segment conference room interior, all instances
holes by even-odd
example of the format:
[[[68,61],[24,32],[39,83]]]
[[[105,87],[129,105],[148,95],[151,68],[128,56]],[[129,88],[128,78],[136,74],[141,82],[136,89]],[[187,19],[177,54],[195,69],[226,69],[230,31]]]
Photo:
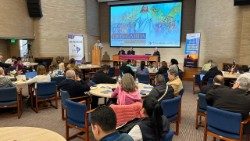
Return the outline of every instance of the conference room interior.
[[[250,76],[250,4],[248,0],[103,0],[74,0],[70,1],[62,0],[2,0],[0,6],[0,65],[3,69],[0,73],[0,141],[15,140],[59,140],[70,140],[74,141],[83,140],[98,140],[94,132],[94,124],[91,118],[91,114],[97,107],[107,105],[115,114],[117,119],[116,130],[121,131],[126,123],[136,118],[144,119],[145,113],[144,101],[158,85],[157,78],[159,74],[164,78],[164,84],[172,86],[165,88],[163,96],[157,102],[161,107],[164,116],[169,120],[170,130],[160,137],[165,141],[192,141],[211,140],[217,138],[217,140],[228,140],[232,138],[242,140],[249,140],[248,134],[244,126],[250,126],[250,117],[239,113],[211,105],[206,93],[213,94],[217,80],[214,74],[205,81],[206,73],[213,68],[219,69],[216,73],[223,75],[223,83],[228,91],[241,88],[236,86],[242,77],[247,79],[247,91],[244,92],[246,109],[250,114],[250,107],[246,103],[250,103]],[[119,99],[119,94],[115,94],[122,86],[125,80],[124,76],[130,77],[130,73],[139,93],[139,101],[136,97],[132,97],[138,101],[131,104],[121,104],[129,101]],[[61,83],[69,79],[74,74],[74,81],[89,88],[82,93],[80,99],[76,95],[73,99]],[[97,74],[101,71],[115,82],[101,82],[103,77],[97,79]],[[83,125],[81,129],[71,121],[70,116],[76,119],[82,118]],[[49,83],[44,76],[42,83],[31,80],[39,75],[49,76]],[[173,89],[173,97],[162,100],[169,89]],[[12,86],[3,86],[2,77],[12,81]],[[144,62],[147,70],[146,74],[137,73]],[[158,72],[166,62],[168,71],[162,73]],[[180,78],[178,89],[170,82]],[[173,102],[170,109],[164,106],[164,102]],[[173,117],[166,115],[169,111],[175,113]],[[68,137],[79,131],[81,131],[76,137]],[[10,101],[11,97],[6,94],[14,95],[14,100]],[[210,88],[206,92],[202,93],[203,88]],[[212,116],[210,120],[207,115],[209,111]],[[125,132],[134,139],[132,133]],[[174,100],[179,102],[174,106]],[[78,112],[74,106],[79,106]],[[239,121],[233,124],[235,118]],[[214,122],[219,127],[213,127]],[[132,72],[126,70],[128,67]],[[40,92],[43,96],[39,97]]]

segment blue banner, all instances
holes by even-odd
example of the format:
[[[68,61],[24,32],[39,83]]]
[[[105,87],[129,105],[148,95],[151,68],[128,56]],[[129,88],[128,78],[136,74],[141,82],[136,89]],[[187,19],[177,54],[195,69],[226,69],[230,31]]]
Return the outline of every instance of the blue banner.
[[[192,68],[198,67],[199,52],[200,44],[200,40],[201,34],[199,33],[191,33],[186,35],[186,42],[185,53],[184,66],[187,67],[194,67]]]

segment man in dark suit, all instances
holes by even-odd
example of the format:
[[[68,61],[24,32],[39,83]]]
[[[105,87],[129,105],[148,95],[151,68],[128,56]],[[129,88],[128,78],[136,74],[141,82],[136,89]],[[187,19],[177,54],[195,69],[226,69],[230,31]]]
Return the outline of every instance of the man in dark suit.
[[[207,94],[208,92],[209,91],[214,89],[226,87],[224,84],[224,77],[220,75],[216,75],[213,80],[213,84],[211,85],[206,85],[202,87],[200,93]]]
[[[109,83],[112,84],[116,83],[116,80],[111,78],[111,76],[110,78],[108,74],[109,68],[109,66],[107,65],[103,65],[101,69],[102,70],[97,71],[93,77],[92,80],[95,84],[105,83]]]
[[[233,89],[227,87],[219,88],[212,90],[209,91],[206,95],[207,104],[211,106],[213,106],[217,108],[226,110],[234,112],[241,113],[243,117],[243,119],[247,118],[249,116],[250,108],[250,96],[247,92],[249,88],[250,84],[250,80],[246,77],[242,76],[244,77],[239,77],[233,87]]]
[[[118,53],[118,55],[125,55],[126,54],[124,50],[121,48],[120,49]]]
[[[116,83],[116,80],[111,78],[110,76],[109,78],[108,72],[109,70],[109,66],[105,65],[103,65],[101,69],[102,70],[97,71],[94,76],[93,75],[92,82],[96,83],[94,84],[107,83],[112,84]],[[92,96],[92,102],[91,104],[92,108],[96,108],[98,105],[98,101],[99,97],[97,96]]]
[[[209,69],[209,70],[202,79],[202,84],[207,84],[208,83],[210,79],[212,79],[217,75],[224,75],[222,73],[218,68],[216,63],[212,63],[211,65],[211,69]]]
[[[127,51],[127,55],[135,55],[135,50],[134,52],[133,47],[131,47],[131,49]]]
[[[66,79],[62,81],[62,82],[58,84],[58,89],[61,89],[68,92],[70,96],[70,98],[79,97],[84,96],[85,95],[84,91],[85,92],[90,90],[90,87],[86,84],[88,83],[84,83],[76,79],[76,75],[74,70],[68,70],[66,73]]]

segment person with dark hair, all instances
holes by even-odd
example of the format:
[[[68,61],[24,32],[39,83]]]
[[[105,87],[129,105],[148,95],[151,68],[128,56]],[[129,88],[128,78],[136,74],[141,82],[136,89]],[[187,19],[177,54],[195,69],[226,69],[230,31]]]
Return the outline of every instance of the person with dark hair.
[[[92,79],[93,82],[97,84],[104,83],[108,83],[112,84],[116,83],[116,80],[111,78],[110,76],[109,78],[108,72],[109,70],[109,66],[107,65],[103,65],[100,70],[95,73]]]
[[[82,78],[82,73],[80,69],[76,64],[76,60],[73,58],[72,57],[69,61],[69,62],[66,68],[67,68],[66,71],[70,69],[74,70],[77,76],[81,78]]]
[[[92,82],[96,83],[94,84],[106,83],[111,84],[115,84],[116,82],[116,80],[111,78],[108,74],[109,68],[109,66],[107,65],[103,65],[101,69],[95,73],[92,79]],[[98,105],[98,101],[99,97],[95,96],[92,96],[92,104],[91,102],[92,108],[96,108]]]
[[[160,62],[160,52],[159,52],[157,47],[154,49],[153,56],[158,56],[158,62]]]
[[[214,89],[226,87],[224,84],[224,77],[220,75],[216,75],[213,80],[213,84],[211,85],[206,85],[202,87],[200,93],[207,94],[208,92],[209,91]]]
[[[158,74],[166,74],[169,69],[166,61],[162,61],[162,64],[157,73]]]
[[[120,72],[121,76],[126,73],[129,73],[133,76],[135,76],[135,74],[131,68],[127,66],[127,62],[122,62],[122,66],[120,68]]]
[[[8,68],[12,65],[10,64],[4,63],[3,60],[4,57],[1,55],[0,56],[0,67],[4,68]]]
[[[164,116],[159,102],[155,99],[151,97],[146,97],[143,102],[143,107],[142,112],[144,116],[144,118],[136,125],[132,128],[128,134],[132,137],[134,141],[161,141],[163,136],[167,133],[169,132],[170,125],[169,124],[168,119]]]
[[[157,99],[159,101],[161,101],[167,99],[174,98],[174,90],[171,85],[166,85],[166,82],[164,76],[160,74],[157,74],[155,77],[155,86],[150,92],[148,96],[149,97],[153,97]]]
[[[118,55],[125,55],[126,54],[124,50],[121,48],[123,47],[121,47],[118,53]]]
[[[181,80],[183,77],[183,71],[179,68],[178,63],[179,62],[175,59],[171,59],[170,63],[171,63],[170,67],[176,67],[178,71],[178,75]]]
[[[133,47],[131,47],[130,50],[127,51],[127,55],[135,55],[135,50],[134,52]]]
[[[145,75],[149,74],[149,72],[148,68],[145,67],[145,61],[141,61],[140,67],[137,68],[136,74]]]
[[[91,126],[94,137],[97,141],[133,141],[133,140],[129,135],[124,133],[120,134],[120,133],[116,131],[116,123],[117,121],[115,113],[111,107],[105,106],[99,106],[101,107],[97,107],[94,111],[91,112],[90,117]]]

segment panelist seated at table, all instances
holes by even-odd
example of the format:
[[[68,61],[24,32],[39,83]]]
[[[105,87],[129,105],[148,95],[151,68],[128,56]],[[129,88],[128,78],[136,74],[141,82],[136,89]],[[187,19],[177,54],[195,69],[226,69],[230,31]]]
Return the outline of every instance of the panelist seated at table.
[[[8,77],[6,77],[4,73],[4,70],[1,66],[0,69],[0,88],[6,88],[11,87],[15,87],[15,86]]]
[[[49,74],[47,74],[45,66],[41,65],[40,64],[37,68],[37,76],[36,76],[32,78],[27,81],[28,84],[35,83],[50,82],[51,80],[51,78]]]
[[[126,55],[125,51],[121,48],[120,49],[118,53],[118,55]]]
[[[58,84],[58,89],[61,89],[68,92],[70,96],[70,98],[79,97],[85,95],[84,91],[85,92],[90,90],[90,87],[86,84],[88,83],[80,83],[82,82],[78,79],[74,70],[67,70],[66,73],[66,79],[62,81],[62,82]]]
[[[147,97],[152,97],[158,100],[158,101],[162,101],[162,100],[174,98],[174,90],[172,86],[171,85],[167,85],[165,79],[163,75],[159,74],[155,76],[155,87],[152,89]]]
[[[127,55],[135,55],[135,50],[134,52],[133,47],[131,47],[130,50],[127,51]]]
[[[118,86],[114,91],[111,97],[113,98],[117,98],[117,104],[120,105],[127,105],[131,104],[135,102],[141,102],[141,96],[137,86],[136,86],[134,78],[131,74],[127,73],[125,74],[124,74],[119,85]]]
[[[116,83],[116,80],[111,78],[112,77],[109,77],[108,73],[109,69],[109,66],[107,65],[103,65],[100,70],[97,71],[94,75],[92,79],[92,81],[96,84],[104,83],[108,83],[112,84]]]

